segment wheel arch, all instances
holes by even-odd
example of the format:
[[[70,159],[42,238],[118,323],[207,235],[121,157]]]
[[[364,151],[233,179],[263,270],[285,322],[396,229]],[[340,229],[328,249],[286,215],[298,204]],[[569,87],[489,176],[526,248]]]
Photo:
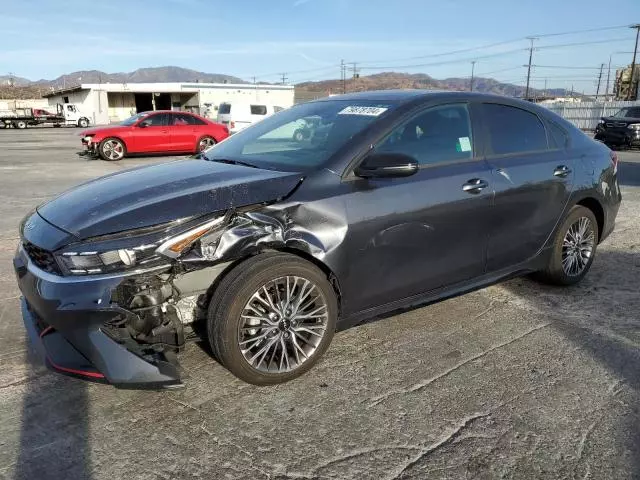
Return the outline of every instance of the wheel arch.
[[[118,141],[122,142],[125,148],[125,153],[129,152],[129,147],[126,140],[123,137],[116,134],[112,134],[110,135],[106,135],[98,141],[95,143],[101,144],[105,141],[111,139],[120,140]]]
[[[237,259],[230,263],[224,271],[214,279],[205,294],[207,307],[210,302],[216,290],[224,278],[229,275],[249,259],[259,255],[263,255],[271,253],[282,253],[292,255],[304,260],[314,265],[322,271],[326,276],[335,293],[338,307],[338,316],[340,316],[342,309],[342,291],[337,277],[329,266],[317,258],[302,250],[294,247],[283,247],[274,247],[261,249]]]
[[[579,205],[584,207],[590,210],[594,215],[596,219],[598,226],[598,241],[600,242],[604,229],[605,223],[605,212],[603,207],[600,201],[593,197],[589,196],[590,197],[585,197],[577,201],[574,205]]]

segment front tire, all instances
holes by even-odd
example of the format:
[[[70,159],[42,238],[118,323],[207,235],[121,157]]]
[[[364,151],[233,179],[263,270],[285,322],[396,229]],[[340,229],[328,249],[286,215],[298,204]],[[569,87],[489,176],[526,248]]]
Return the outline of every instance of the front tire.
[[[271,385],[289,381],[308,371],[319,359],[328,347],[334,335],[338,311],[336,295],[325,274],[314,265],[296,256],[280,253],[270,253],[253,257],[238,266],[221,281],[210,302],[207,325],[208,337],[214,355],[224,367],[240,379],[255,385]]]
[[[598,223],[592,211],[582,205],[577,205],[572,208],[555,235],[552,251],[549,257],[547,268],[535,275],[541,282],[557,285],[572,285],[581,281],[588,272],[594,259],[599,238]]]
[[[121,140],[116,138],[111,137],[104,140],[99,144],[98,149],[98,153],[100,157],[104,160],[109,161],[118,161],[122,159],[126,154],[126,148],[124,144]]]
[[[26,129],[27,127],[27,123],[24,121],[21,120],[16,122],[15,121],[14,126],[18,129]]]
[[[87,128],[89,124],[88,120],[85,118],[80,118],[77,123],[78,127],[83,128]]]

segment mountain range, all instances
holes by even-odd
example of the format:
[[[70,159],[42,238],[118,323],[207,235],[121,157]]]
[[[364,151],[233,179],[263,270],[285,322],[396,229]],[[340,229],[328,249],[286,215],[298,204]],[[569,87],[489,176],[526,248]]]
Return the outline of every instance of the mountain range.
[[[367,76],[363,76],[356,79],[346,79],[345,86],[347,91],[360,91],[386,89],[413,89],[448,90],[461,91],[470,89],[470,78],[456,78],[436,79],[426,74],[413,74],[393,72],[385,72]],[[497,94],[514,97],[524,97],[527,87],[507,83],[503,83],[491,78],[475,77],[473,86],[474,91]],[[314,92],[341,93],[343,88],[341,79],[307,82],[296,85],[297,89],[301,91]],[[547,89],[545,95],[554,96],[564,96],[570,93],[564,89]],[[530,88],[529,95],[539,97],[545,94],[546,91]]]
[[[42,79],[34,81],[19,77],[0,76],[0,98],[32,98],[40,96],[49,89],[75,85],[82,83],[132,83],[155,82],[201,82],[224,83],[249,83],[239,78],[223,74],[209,73],[173,66],[141,68],[131,72],[107,73],[96,70],[79,71],[63,75],[53,80]],[[400,88],[400,89],[415,88],[443,90],[469,90],[470,78],[456,78],[436,79],[426,74],[413,74],[394,72],[385,72],[347,80],[345,84],[347,91],[357,91]],[[478,78],[474,79],[474,91],[499,94],[509,96],[522,97],[525,93],[525,86],[503,83],[491,78]],[[333,93],[342,93],[342,82],[338,79],[296,84],[296,90],[300,92]],[[564,89],[548,89],[546,95],[563,96],[570,94]],[[542,96],[545,92],[535,89],[530,89],[530,96]],[[13,87],[8,86],[9,82],[13,83]]]

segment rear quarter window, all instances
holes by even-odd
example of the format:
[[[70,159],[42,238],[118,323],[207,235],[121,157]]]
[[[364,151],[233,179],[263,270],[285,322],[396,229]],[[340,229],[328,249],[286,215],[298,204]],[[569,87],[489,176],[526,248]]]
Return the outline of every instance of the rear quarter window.
[[[564,129],[554,122],[547,120],[548,130],[550,143],[552,148],[563,149],[569,147],[569,135]]]

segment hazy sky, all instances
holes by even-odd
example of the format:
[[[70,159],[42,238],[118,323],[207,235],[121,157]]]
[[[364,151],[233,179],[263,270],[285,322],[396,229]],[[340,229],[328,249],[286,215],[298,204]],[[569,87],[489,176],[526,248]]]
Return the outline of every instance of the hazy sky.
[[[0,56],[0,75],[8,72],[31,79],[52,78],[71,71],[97,69],[109,72],[130,71],[140,67],[174,65],[214,73],[233,74],[248,80],[254,75],[265,81],[276,81],[280,72],[287,72],[291,82],[339,77],[339,60],[359,63],[361,74],[392,70],[428,74],[438,78],[470,75],[471,60],[477,60],[476,73],[515,83],[524,83],[528,56],[526,36],[541,35],[534,56],[533,86],[542,88],[546,77],[549,87],[574,87],[579,91],[594,92],[599,64],[608,63],[611,53],[613,67],[630,63],[635,31],[624,28],[561,36],[541,36],[545,34],[625,25],[640,21],[640,0],[619,0],[608,4],[599,0],[193,0],[57,0],[0,0],[3,40]],[[474,48],[517,39],[521,40],[492,47],[442,56],[437,54]],[[603,42],[569,47],[543,48],[555,45],[586,42]]]

